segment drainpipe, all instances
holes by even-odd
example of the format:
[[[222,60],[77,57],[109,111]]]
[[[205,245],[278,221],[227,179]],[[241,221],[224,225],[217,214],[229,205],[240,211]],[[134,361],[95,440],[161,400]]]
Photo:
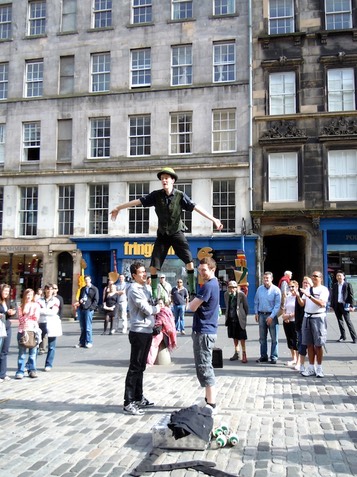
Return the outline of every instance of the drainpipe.
[[[253,145],[253,64],[252,66],[253,58],[253,49],[252,22],[252,0],[248,0],[248,63],[249,75],[248,86],[249,92],[248,96],[249,98],[248,111],[249,145],[248,143],[249,166],[249,212],[253,209]]]

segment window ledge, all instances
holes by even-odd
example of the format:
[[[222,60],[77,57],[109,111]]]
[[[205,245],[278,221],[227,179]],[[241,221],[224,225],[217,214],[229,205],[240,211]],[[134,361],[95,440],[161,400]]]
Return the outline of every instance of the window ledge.
[[[186,18],[184,19],[175,19],[167,20],[167,24],[177,23],[181,24],[180,23],[190,22],[194,22],[197,20],[194,18]]]
[[[315,33],[319,37],[322,44],[326,44],[327,42],[328,36],[340,36],[348,34],[351,34],[352,36],[353,41],[357,41],[357,29],[353,28],[349,29],[335,30],[321,30]]]
[[[126,25],[126,28],[133,28],[142,27],[155,26],[155,23],[153,22],[144,22],[142,23],[131,23]]]
[[[38,35],[27,35],[23,38],[26,40],[32,40],[36,39],[47,38],[47,34],[42,34]]]
[[[86,31],[89,33],[97,32],[110,31],[114,31],[114,27],[103,27],[99,28],[91,28]]]
[[[264,35],[258,36],[258,41],[262,43],[263,44],[263,48],[265,49],[269,48],[270,44],[270,42],[281,41],[285,39],[291,41],[296,46],[300,46],[302,42],[306,35],[306,32],[294,32],[292,33],[281,34],[271,35]]]
[[[214,20],[229,19],[236,18],[240,16],[238,12],[237,13],[227,14],[223,14],[211,15],[207,18],[209,18],[209,20]]]

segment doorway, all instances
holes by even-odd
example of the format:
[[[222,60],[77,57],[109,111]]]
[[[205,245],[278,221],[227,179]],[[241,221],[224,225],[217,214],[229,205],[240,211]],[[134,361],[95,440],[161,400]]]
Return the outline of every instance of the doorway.
[[[71,304],[72,302],[73,273],[73,259],[70,253],[66,252],[63,252],[58,255],[58,290],[58,294],[63,297],[64,304]]]
[[[305,238],[302,236],[285,234],[287,235],[277,235],[264,237],[263,246],[263,254],[264,260],[263,271],[272,271],[274,279],[274,284],[278,284],[279,280],[287,269],[293,272],[293,279],[297,281],[301,284],[306,269],[305,250]]]

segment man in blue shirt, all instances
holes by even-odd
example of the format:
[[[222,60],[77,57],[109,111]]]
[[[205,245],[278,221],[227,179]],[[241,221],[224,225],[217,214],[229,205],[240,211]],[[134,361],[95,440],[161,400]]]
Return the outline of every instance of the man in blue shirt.
[[[276,364],[278,357],[278,330],[279,326],[278,321],[277,314],[281,305],[281,292],[279,288],[272,283],[273,277],[273,273],[266,271],[263,276],[263,285],[259,286],[256,292],[254,300],[255,319],[259,324],[260,357],[256,362],[268,362],[267,339],[268,329],[271,339],[271,348],[270,361],[272,364]]]
[[[212,411],[212,415],[216,413],[216,401],[215,376],[212,361],[212,351],[216,342],[219,313],[219,287],[217,278],[215,277],[216,263],[212,258],[208,257],[202,259],[199,264],[198,271],[203,280],[204,284],[195,297],[188,305],[187,309],[194,312],[192,330],[193,348],[196,370],[196,374],[201,386],[205,388],[205,399],[207,406]]]

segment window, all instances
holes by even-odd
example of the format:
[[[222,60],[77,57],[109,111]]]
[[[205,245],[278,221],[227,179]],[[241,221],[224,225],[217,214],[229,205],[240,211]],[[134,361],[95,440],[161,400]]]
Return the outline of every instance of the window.
[[[352,9],[351,0],[325,0],[325,20],[326,30],[336,30],[347,29],[352,28]]]
[[[227,43],[214,44],[213,48],[214,66],[213,64],[214,73],[213,75],[214,77],[213,82],[224,82],[235,81],[236,74],[235,70],[236,70],[235,64],[236,62],[235,43],[231,42]]]
[[[28,36],[44,35],[46,31],[46,1],[29,1],[29,11],[28,15],[29,19],[28,24]]]
[[[172,0],[172,19],[175,20],[180,20],[189,19],[193,18],[193,1],[181,0]]]
[[[112,0],[94,0],[93,11],[93,28],[104,28],[112,26]]]
[[[57,146],[57,161],[71,161],[72,157],[72,119],[67,119],[63,120],[58,120],[58,130],[57,135],[58,133]]]
[[[62,0],[62,17],[61,32],[69,32],[76,31],[77,23],[77,0]]]
[[[3,99],[7,99],[8,95],[8,63],[0,63],[0,100]]]
[[[281,34],[290,33],[294,32],[294,5],[293,0],[269,0],[269,34]]]
[[[20,187],[20,236],[37,236],[37,225],[38,203],[38,187]]]
[[[5,160],[5,126],[4,124],[0,124],[0,164],[4,164]]]
[[[152,0],[132,0],[132,23],[135,24],[147,23],[152,22]]]
[[[58,212],[58,235],[73,235],[74,213],[74,204],[75,190],[73,185],[67,185],[65,186],[59,186]]]
[[[151,49],[142,49],[140,50],[133,50],[131,53],[131,82],[132,87],[143,87],[151,85]]]
[[[236,123],[236,110],[218,110],[213,112],[213,123],[212,142],[212,146],[213,152],[231,152],[236,151],[237,144],[236,143],[237,130]]]
[[[296,152],[286,152],[284,153],[273,153],[269,155],[269,202],[290,202],[298,200],[298,160]]]
[[[336,150],[334,151],[329,151],[328,156],[328,161],[329,201],[357,201],[357,150]]]
[[[90,158],[99,158],[103,157],[108,158],[110,157],[110,118],[95,118],[90,120],[91,131],[90,140]]]
[[[222,223],[224,232],[232,233],[236,232],[235,227],[235,212],[236,208],[235,197],[235,180],[213,180],[213,216],[219,219]]]
[[[129,233],[136,234],[141,234],[149,232],[149,208],[145,208],[138,205],[137,207],[129,209]],[[129,183],[129,201],[137,199],[149,193],[149,182],[141,182],[139,183]]]
[[[92,79],[91,92],[100,92],[109,91],[110,87],[110,74],[111,62],[110,53],[101,53],[99,54],[94,54],[91,56],[92,64],[92,73],[91,77]]]
[[[269,77],[269,110],[271,115],[287,114],[296,113],[296,97],[295,72],[282,72],[280,73],[272,73]]]
[[[26,86],[25,97],[41,97],[43,94],[43,59],[39,60],[33,60],[26,62]]]
[[[23,150],[24,155],[23,157],[24,161],[36,161],[40,160],[40,151],[41,131],[41,127],[39,122],[35,122],[33,123],[25,123],[23,126],[23,146],[24,152]]]
[[[109,215],[108,210],[109,190],[108,185],[90,185],[89,212],[89,234],[108,234],[108,217]]]
[[[192,213],[184,210],[183,209],[181,217],[185,226],[185,232],[190,233],[192,233]],[[191,198],[192,194],[192,183],[190,182],[181,182],[179,183],[175,183],[175,188],[185,193]]]
[[[60,58],[60,83],[59,81],[60,94],[70,94],[74,92],[74,74],[75,60],[74,56],[64,56]]]
[[[235,12],[235,0],[214,0],[214,15],[221,15],[234,14]]]
[[[355,91],[354,68],[343,68],[341,69],[332,69],[328,70],[328,111],[342,111],[355,110]]]
[[[171,65],[172,73],[172,77],[171,81],[173,86],[180,85],[187,85],[192,84],[192,45],[186,45],[184,46],[176,46],[172,47],[172,67]]]
[[[181,112],[179,113],[171,113],[170,118],[170,154],[188,154],[192,153],[192,112]]]
[[[1,5],[0,8],[0,39],[2,40],[11,39],[12,31],[11,25],[12,19],[12,5]]]
[[[150,155],[151,151],[151,119],[149,115],[142,116],[134,116],[129,118],[129,130],[130,152],[130,156]]]
[[[0,237],[3,233],[3,215],[4,197],[4,191],[3,187],[0,187]]]

